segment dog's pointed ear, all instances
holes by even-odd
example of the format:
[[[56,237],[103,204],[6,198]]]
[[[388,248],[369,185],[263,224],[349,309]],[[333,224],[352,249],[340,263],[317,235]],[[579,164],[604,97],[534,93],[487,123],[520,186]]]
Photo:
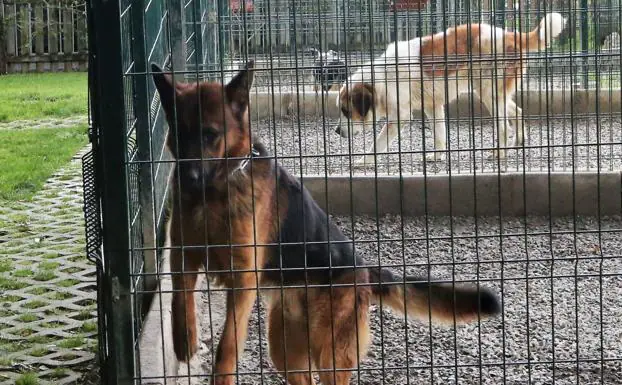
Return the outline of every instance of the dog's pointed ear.
[[[160,97],[160,100],[166,114],[170,119],[173,115],[175,96],[179,96],[179,89],[181,89],[180,85],[175,83],[171,74],[164,73],[160,67],[155,64],[151,64],[151,70],[156,88]]]
[[[254,60],[249,60],[244,69],[237,74],[225,87],[225,91],[227,99],[230,103],[233,110],[236,115],[241,116],[246,110],[248,106],[250,97],[250,89],[252,85],[254,76],[253,74]]]

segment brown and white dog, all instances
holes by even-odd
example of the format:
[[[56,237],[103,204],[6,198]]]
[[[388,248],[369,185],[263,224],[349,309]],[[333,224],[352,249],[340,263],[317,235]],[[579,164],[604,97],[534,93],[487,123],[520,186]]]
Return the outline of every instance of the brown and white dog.
[[[355,72],[341,88],[337,100],[337,105],[341,112],[336,132],[346,138],[359,132],[366,126],[372,127],[375,120],[385,117],[387,121],[376,138],[375,144],[361,161],[366,164],[374,164],[374,153],[386,152],[389,146],[397,136],[401,126],[410,121],[412,109],[422,110],[433,126],[435,152],[425,156],[429,160],[443,160],[446,147],[445,105],[456,99],[460,93],[475,92],[491,114],[499,135],[499,157],[504,157],[507,140],[506,124],[512,119],[517,123],[523,110],[511,99],[527,67],[522,54],[547,47],[563,30],[567,20],[558,13],[548,13],[534,30],[528,33],[512,32],[486,24],[464,24],[435,34],[390,44],[383,55]],[[514,144],[519,147],[523,142],[522,131],[516,123]]]

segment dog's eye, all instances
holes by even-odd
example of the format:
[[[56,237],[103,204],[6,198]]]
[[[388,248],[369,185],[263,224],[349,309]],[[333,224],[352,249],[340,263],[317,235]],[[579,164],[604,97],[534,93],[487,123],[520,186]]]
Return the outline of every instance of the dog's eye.
[[[217,137],[218,136],[218,132],[213,128],[209,127],[202,129],[202,133],[203,141],[206,142],[210,142],[214,141]]]

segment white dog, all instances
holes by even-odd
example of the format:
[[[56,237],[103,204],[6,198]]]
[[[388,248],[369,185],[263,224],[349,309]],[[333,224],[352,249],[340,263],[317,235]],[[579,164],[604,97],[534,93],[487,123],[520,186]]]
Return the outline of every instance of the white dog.
[[[376,119],[386,117],[387,121],[369,152],[384,153],[398,135],[398,122],[410,122],[412,109],[422,109],[428,119],[432,120],[435,152],[427,156],[427,160],[440,160],[444,158],[447,132],[444,107],[464,92],[475,92],[493,117],[499,136],[499,151],[494,154],[504,158],[507,141],[506,125],[511,117],[516,122],[521,116],[522,110],[511,99],[526,69],[522,54],[531,51],[536,51],[548,46],[564,29],[567,20],[558,13],[548,13],[536,29],[528,33],[512,32],[486,24],[464,24],[436,34],[390,44],[383,55],[364,66],[352,75],[341,87],[336,105],[341,109],[340,121],[335,131],[343,137],[348,137],[362,130],[366,124],[371,126]],[[515,145],[520,146],[523,142],[522,130],[515,126]],[[374,163],[374,154],[368,154],[361,161],[367,164]]]

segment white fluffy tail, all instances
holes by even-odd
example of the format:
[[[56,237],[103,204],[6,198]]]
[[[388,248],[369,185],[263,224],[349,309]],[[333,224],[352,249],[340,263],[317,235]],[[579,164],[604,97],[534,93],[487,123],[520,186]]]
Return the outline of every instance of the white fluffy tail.
[[[566,20],[561,14],[557,13],[548,13],[542,20],[537,28],[539,40],[547,46],[550,46],[553,40],[559,36],[564,29],[566,24]]]

